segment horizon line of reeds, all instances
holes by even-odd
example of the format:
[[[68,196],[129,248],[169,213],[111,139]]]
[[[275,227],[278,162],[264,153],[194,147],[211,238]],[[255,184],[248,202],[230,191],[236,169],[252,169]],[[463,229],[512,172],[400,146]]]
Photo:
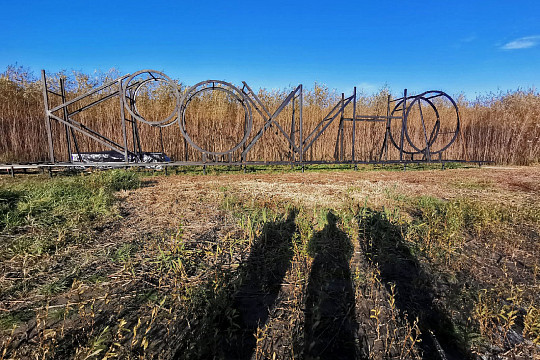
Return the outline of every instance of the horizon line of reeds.
[[[443,154],[445,159],[461,159],[492,160],[499,164],[511,164],[526,165],[540,162],[540,95],[535,88],[487,94],[469,102],[463,95],[455,99],[459,107],[461,122],[461,133],[457,141]],[[0,163],[42,161],[47,159],[47,146],[41,83],[30,71],[22,67],[10,66],[0,77]],[[187,129],[194,141],[202,147],[214,151],[220,151],[231,147],[243,137],[243,113],[238,105],[219,97],[213,96],[193,103],[186,115],[189,119]],[[304,88],[304,102],[303,115],[304,137],[324,118],[330,107],[340,100],[341,95],[324,85],[315,83],[312,88]],[[109,101],[78,115],[76,120],[116,141],[121,141],[119,106],[117,101]],[[161,135],[159,128],[141,125],[139,129],[143,148],[148,151],[161,151],[161,136],[166,152],[171,158],[181,160],[186,157],[184,142],[178,126],[172,126],[163,130]],[[385,130],[384,123],[367,123],[357,127],[355,149],[357,160],[375,160],[378,156]],[[280,135],[270,128],[249,154],[249,160],[289,160],[290,148]],[[99,74],[93,77],[87,74],[62,72],[50,75],[53,88],[60,77],[66,77],[68,99],[79,95],[117,75],[112,72]],[[306,154],[308,160],[334,160],[338,121],[335,121]],[[356,114],[377,115],[386,115],[388,87],[370,95],[359,93]],[[164,92],[157,96],[143,98],[140,105],[145,114],[156,119],[165,118],[172,107],[170,98]],[[258,95],[269,109],[274,110],[288,93],[290,89],[276,90],[259,89]],[[56,123],[53,129],[56,147],[55,151],[61,160],[66,152],[63,127]],[[93,141],[79,136],[80,151],[96,151],[104,149]],[[411,118],[409,131],[414,140],[421,144],[422,136],[418,122]],[[346,159],[350,158],[352,127],[346,126],[344,144]],[[278,119],[284,128],[291,128],[292,109],[286,109]],[[251,138],[264,122],[262,118],[254,116]],[[451,118],[451,111],[443,103],[441,117]],[[189,158],[196,159],[199,154],[193,148],[187,148]],[[346,117],[351,115],[353,107],[348,107]],[[389,156],[396,156],[395,149]],[[186,87],[179,83],[182,91]]]

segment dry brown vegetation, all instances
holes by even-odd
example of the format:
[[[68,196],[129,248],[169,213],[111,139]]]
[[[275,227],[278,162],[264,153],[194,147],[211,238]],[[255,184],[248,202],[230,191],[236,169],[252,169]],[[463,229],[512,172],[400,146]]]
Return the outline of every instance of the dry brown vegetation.
[[[540,168],[534,167],[406,171],[319,171],[276,173],[156,176],[144,178],[140,189],[133,172],[117,172],[49,179],[33,176],[0,179],[2,241],[0,290],[0,357],[75,359],[111,358],[262,359],[305,359],[317,357],[370,359],[486,359],[535,359],[540,355],[540,237]],[[112,204],[106,188],[119,189]]]
[[[444,155],[448,159],[493,160],[501,164],[526,164],[537,163],[540,158],[540,96],[536,90],[530,89],[490,95],[470,101],[460,96],[457,100],[462,121],[462,134]],[[41,86],[32,74],[22,68],[9,67],[0,78],[0,162],[42,161],[47,159],[47,152]],[[216,94],[199,98],[191,104],[187,113],[187,130],[195,142],[204,148],[216,151],[229,148],[242,137],[243,113],[240,106]],[[73,118],[120,143],[122,139],[118,99],[114,98],[98,106]],[[318,84],[304,92],[304,137],[315,127],[333,105],[339,101],[341,96]],[[358,160],[372,160],[377,158],[384,133],[384,123],[364,123],[357,126],[356,154]],[[289,160],[290,150],[283,137],[271,128],[251,151],[247,160]],[[140,111],[150,119],[158,120],[166,117],[174,103],[167,92],[157,91],[152,97],[144,96],[140,99]],[[93,87],[118,75],[113,72],[94,76],[76,73],[67,77],[68,99],[81,94]],[[307,160],[333,160],[338,121],[331,126],[306,154]],[[388,91],[384,89],[375,95],[359,95],[356,114],[385,115]],[[174,159],[182,160],[186,157],[183,139],[177,124],[163,130],[164,152]],[[141,123],[140,127],[143,149],[147,151],[161,151],[160,130]],[[270,91],[262,89],[257,93],[270,110],[275,109],[288,94],[288,90]],[[66,160],[63,127],[55,123],[54,132],[56,156],[61,160]],[[293,110],[288,107],[277,120],[289,132]],[[352,126],[349,122],[345,128],[345,147],[346,159],[350,159]],[[78,136],[82,151],[94,151],[102,149],[98,144]],[[418,125],[411,121],[411,135],[421,144],[422,140]],[[49,74],[51,88],[58,89],[58,78],[69,74]],[[260,116],[255,116],[251,139],[264,122]],[[449,108],[442,106],[442,120],[449,119],[446,127],[452,127]],[[190,159],[199,160],[201,155],[192,149],[188,149]],[[346,116],[350,116],[352,111],[349,106]],[[58,99],[52,99],[53,105],[58,103]]]
[[[528,167],[407,171],[322,171],[323,167],[311,167],[305,172],[234,174],[197,175],[187,168],[176,169],[177,176],[146,176],[119,170],[49,179],[41,175],[0,179],[0,359],[38,358],[73,359],[123,358],[196,359],[305,359],[320,358],[397,359],[532,359],[540,357],[540,170],[537,165]],[[463,134],[445,156],[449,158],[489,159],[508,164],[534,164],[540,160],[540,94],[531,90],[490,96],[471,103],[459,97]],[[40,83],[22,69],[9,68],[0,79],[0,162],[44,160],[47,156]],[[240,107],[226,98],[212,93],[193,100],[187,113],[187,129],[194,141],[207,149],[222,150],[238,142],[244,122]],[[79,115],[75,119],[120,142],[118,98]],[[304,134],[308,134],[339,98],[324,85],[305,92]],[[249,160],[288,160],[291,150],[271,128],[250,154]],[[385,129],[383,124],[358,125],[358,159],[375,159]],[[175,105],[167,91],[159,87],[154,94],[144,93],[139,104],[144,115],[153,120],[164,119]],[[307,159],[332,160],[337,132],[337,121],[310,150]],[[184,143],[177,125],[163,129],[165,152],[176,160],[185,158]],[[102,73],[95,81],[83,73],[68,77],[69,99],[114,76]],[[386,89],[375,95],[360,97],[357,111],[361,114],[386,114]],[[140,124],[141,136],[145,150],[161,151],[159,129]],[[258,91],[268,108],[275,109],[288,91]],[[62,145],[63,127],[55,125],[56,156],[66,158]],[[289,129],[292,112],[289,107],[277,121]],[[82,151],[99,150],[97,146],[79,136]],[[443,120],[452,110],[440,103]],[[254,130],[262,126],[263,118],[254,117]],[[56,87],[60,74],[52,74],[51,86]],[[413,121],[412,137],[421,137]],[[345,140],[346,153],[350,153],[350,140]],[[198,159],[191,148],[189,158]]]

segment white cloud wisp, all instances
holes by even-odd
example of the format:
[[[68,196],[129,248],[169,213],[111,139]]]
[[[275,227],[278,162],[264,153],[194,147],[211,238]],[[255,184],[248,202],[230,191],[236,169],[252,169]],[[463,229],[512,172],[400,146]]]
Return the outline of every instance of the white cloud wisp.
[[[540,35],[535,35],[537,36],[529,36],[516,39],[505,44],[501,47],[501,49],[506,50],[510,50],[525,49],[530,48],[536,46],[540,43]]]

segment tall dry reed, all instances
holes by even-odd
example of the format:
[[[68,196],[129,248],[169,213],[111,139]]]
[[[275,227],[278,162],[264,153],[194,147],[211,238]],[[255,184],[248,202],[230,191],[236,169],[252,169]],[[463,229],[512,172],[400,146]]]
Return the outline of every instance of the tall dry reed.
[[[540,94],[533,89],[488,95],[468,102],[464,97],[457,98],[461,119],[461,133],[456,142],[444,152],[443,159],[493,160],[500,164],[530,164],[540,162]],[[23,68],[10,66],[0,77],[0,163],[46,161],[48,155],[41,85],[40,80]],[[193,100],[186,111],[186,129],[193,141],[202,148],[218,152],[232,147],[242,139],[244,131],[244,110],[239,104],[216,91],[199,96]],[[174,160],[201,160],[200,153],[185,143],[177,124],[161,129],[138,123],[142,148],[146,151],[163,151]],[[118,96],[75,116],[75,120],[122,144],[119,102]],[[313,89],[304,89],[303,126],[304,138],[312,131],[342,96],[316,83]],[[356,124],[355,154],[358,160],[378,160],[386,125],[381,121]],[[291,160],[291,151],[288,143],[275,126],[270,128],[249,152],[247,160],[262,161]],[[138,100],[139,109],[148,120],[164,119],[174,107],[174,101],[168,93],[147,91]],[[334,160],[339,123],[339,116],[305,154],[305,160]],[[114,72],[92,76],[78,73],[70,74],[66,79],[69,99],[84,93],[93,87],[118,75]],[[359,94],[356,113],[368,115],[385,115],[387,110],[387,89],[372,95]],[[443,102],[437,104],[442,120],[441,134],[433,148],[441,148],[449,139],[455,122],[452,108]],[[64,126],[53,120],[53,133],[56,159],[67,161]],[[292,89],[270,91],[262,89],[257,93],[266,106],[273,112]],[[409,132],[414,143],[421,148],[425,141],[418,114],[412,111],[409,123]],[[344,158],[350,161],[352,146],[352,122],[346,122],[344,129]],[[95,151],[108,149],[77,133],[80,151]],[[276,120],[287,133],[291,132],[292,107],[288,106]],[[249,143],[264,123],[264,119],[253,110],[253,128],[247,142]],[[49,74],[49,85],[57,92],[59,79],[67,73]],[[435,120],[428,109],[423,112],[429,132]],[[298,102],[295,106],[295,140],[299,140],[298,115]],[[133,146],[133,130],[128,126],[127,134],[129,145]],[[399,152],[389,145],[389,158],[397,158]],[[105,94],[103,92],[76,105],[81,106]],[[52,94],[50,100],[53,106],[60,103],[60,99]],[[395,138],[399,139],[399,125],[391,128]],[[233,159],[239,160],[241,148],[234,154]],[[352,114],[352,105],[344,115],[349,118]],[[114,87],[107,91],[116,91]]]

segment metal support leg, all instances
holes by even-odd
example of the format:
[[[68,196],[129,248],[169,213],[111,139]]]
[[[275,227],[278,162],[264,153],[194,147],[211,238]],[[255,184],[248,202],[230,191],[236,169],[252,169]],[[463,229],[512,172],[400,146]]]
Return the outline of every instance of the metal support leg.
[[[401,128],[400,145],[400,156],[399,154],[400,161],[403,161],[404,146],[405,128],[407,124],[406,113],[407,93],[407,89],[404,89],[403,105],[402,112],[402,124]]]
[[[292,109],[291,129],[290,134],[290,138],[291,138],[293,145],[292,143],[289,147],[290,151],[291,166],[291,170],[294,169],[295,155],[295,150],[293,144],[296,146],[295,135],[295,102],[296,98],[293,98],[291,103]]]
[[[49,149],[49,159],[51,163],[55,163],[54,152],[54,148],[52,134],[51,123],[49,115],[49,103],[47,86],[45,70],[42,70],[42,82],[43,90],[42,88],[43,93],[45,112],[45,120]]]
[[[303,161],[304,149],[303,128],[303,85],[300,85],[299,102],[299,160],[302,167],[302,172],[304,172],[304,165]]]
[[[352,138],[352,147],[351,151],[352,161],[354,165],[354,169],[356,172],[357,168],[355,152],[355,145],[356,125],[356,104],[357,100],[356,93],[356,87],[354,87],[353,96],[353,114],[352,118],[353,123]]]
[[[344,106],[345,100],[344,93],[342,93],[342,107],[341,112],[340,131],[339,129],[340,135],[340,161],[344,162]]]
[[[70,135],[70,131],[69,127],[66,123],[64,126],[65,128],[65,132],[67,148],[68,162],[72,163],[72,153]],[[59,82],[60,86],[60,90],[62,102],[63,104],[66,103],[65,79],[64,77],[60,77]],[[67,106],[63,106],[63,116],[65,121],[69,123],[70,121],[69,119]]]
[[[125,163],[129,163],[128,152],[127,131],[126,126],[126,122],[124,106],[125,106],[123,94],[122,81],[120,78],[118,81],[118,92],[120,100],[120,113],[122,124],[122,129],[124,148],[124,161]]]

